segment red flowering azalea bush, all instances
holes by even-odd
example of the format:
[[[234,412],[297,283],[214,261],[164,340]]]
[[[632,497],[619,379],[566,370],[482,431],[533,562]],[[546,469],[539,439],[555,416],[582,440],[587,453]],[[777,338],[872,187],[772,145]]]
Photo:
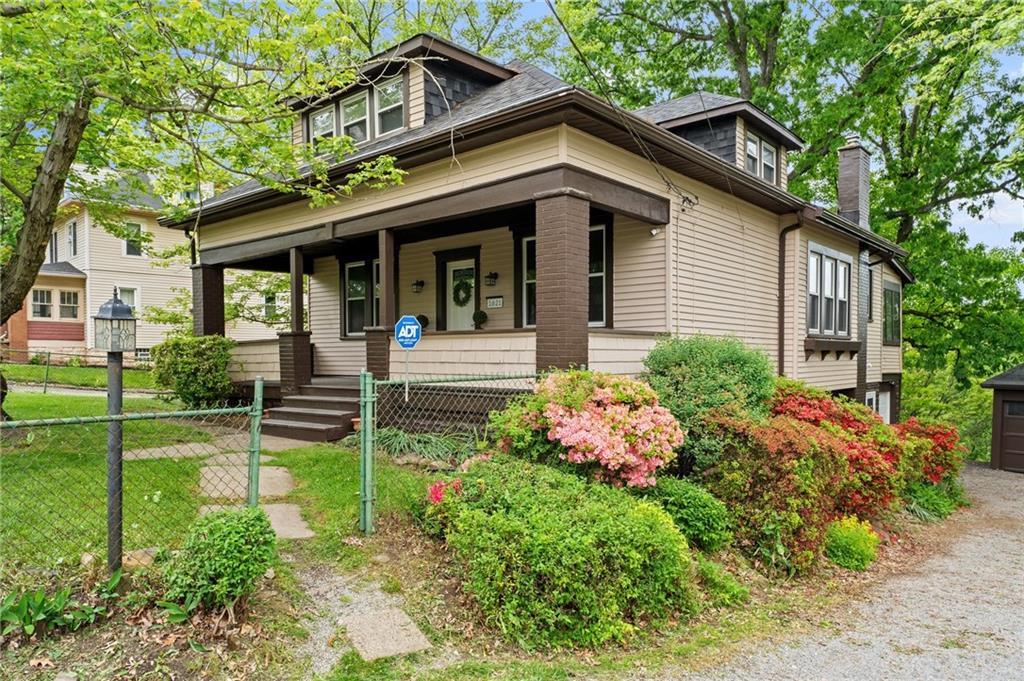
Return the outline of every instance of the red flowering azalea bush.
[[[580,467],[597,480],[617,486],[645,487],[655,485],[655,472],[675,458],[675,449],[683,443],[684,435],[673,415],[658,403],[657,395],[646,384],[629,378],[582,370],[550,373],[539,382],[534,393],[513,400],[504,411],[491,413],[489,429],[501,451],[538,462],[553,464],[564,462]]]
[[[925,424],[912,417],[905,422],[895,425],[896,430],[903,439],[920,438],[928,443],[923,452],[919,466],[919,476],[914,478],[911,482],[921,482],[925,481],[935,484],[957,477],[962,469],[965,449],[961,443],[956,427],[939,424]]]

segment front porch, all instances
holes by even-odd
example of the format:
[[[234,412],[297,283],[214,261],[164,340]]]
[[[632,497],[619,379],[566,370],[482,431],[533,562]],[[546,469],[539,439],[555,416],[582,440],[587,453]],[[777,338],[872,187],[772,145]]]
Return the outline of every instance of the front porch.
[[[384,214],[200,252],[201,264],[194,266],[195,333],[224,333],[223,268],[289,272],[292,327],[275,341],[238,344],[232,375],[238,381],[251,380],[258,374],[278,380],[287,407],[330,377],[355,377],[365,368],[377,378],[526,373],[581,365],[617,373],[636,373],[656,334],[667,329],[667,240],[663,226],[668,219],[669,201],[592,176],[586,176],[588,191],[566,186],[519,196],[506,185],[467,203],[465,192]],[[425,330],[417,350],[407,353],[391,340],[395,319],[406,313],[418,317]],[[354,409],[356,404],[339,399],[336,406]],[[301,416],[298,410],[279,415]]]

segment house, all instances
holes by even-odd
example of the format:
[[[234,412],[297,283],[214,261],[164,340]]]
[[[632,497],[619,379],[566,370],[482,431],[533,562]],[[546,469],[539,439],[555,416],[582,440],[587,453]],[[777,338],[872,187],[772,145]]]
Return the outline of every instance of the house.
[[[156,258],[153,254],[188,243],[184,233],[159,228],[156,217],[164,206],[158,197],[129,189],[124,183],[126,211],[122,217],[128,229],[150,234],[150,242],[119,238],[105,229],[82,202],[69,195],[61,204],[61,218],[53,229],[45,260],[21,310],[11,317],[6,325],[6,349],[11,360],[23,361],[22,357],[50,351],[53,363],[63,363],[70,357],[78,357],[84,362],[105,362],[105,353],[94,351],[92,318],[117,287],[120,298],[135,309],[137,341],[136,361],[148,361],[150,349],[164,339],[171,327],[147,321],[142,314],[147,307],[167,307],[182,289],[190,289],[192,280],[188,261],[170,262]],[[239,340],[275,337],[275,331],[261,323],[235,321],[228,327],[229,336]]]
[[[902,249],[871,230],[868,221],[869,153],[854,139],[839,150],[839,211],[824,210],[786,191],[785,154],[803,143],[798,136],[748,101],[702,92],[630,113],[526,63],[497,64],[442,39],[419,34],[369,61],[356,83],[312,108],[296,100],[295,144],[344,133],[360,143],[355,154],[332,162],[330,177],[342,179],[361,162],[387,152],[408,173],[402,186],[361,192],[334,205],[312,208],[301,197],[247,182],[214,197],[185,219],[162,223],[171,229],[197,228],[198,264],[194,267],[195,329],[200,334],[223,334],[223,270],[228,267],[290,272],[295,310],[304,277],[309,279],[308,331],[296,314],[292,329],[264,346],[259,369],[289,396],[267,425],[312,437],[336,437],[352,404],[317,402],[331,376],[341,388],[365,367],[378,377],[405,375],[405,358],[390,337],[397,315],[418,315],[426,329],[410,359],[410,373],[420,376],[521,372],[582,365],[608,372],[635,373],[658,334],[733,334],[768,353],[780,373],[865,401],[889,419],[898,417],[901,369],[900,306],[902,285],[910,280]],[[320,427],[302,409],[319,408]]]
[[[1024,473],[1024,364],[1020,364],[983,382],[981,387],[993,390],[993,420],[990,464],[991,468]]]

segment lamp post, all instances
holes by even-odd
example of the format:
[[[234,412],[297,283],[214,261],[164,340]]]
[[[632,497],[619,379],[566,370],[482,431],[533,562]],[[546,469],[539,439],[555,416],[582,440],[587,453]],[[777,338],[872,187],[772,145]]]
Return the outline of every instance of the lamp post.
[[[102,304],[94,317],[95,347],[107,351],[108,379],[108,396],[107,415],[121,415],[123,399],[123,352],[134,352],[136,343],[136,322],[131,307],[119,299],[116,286],[113,292],[113,298]],[[121,420],[111,420],[108,424],[107,465],[107,565],[111,573],[120,569],[122,560],[122,481],[123,427]]]

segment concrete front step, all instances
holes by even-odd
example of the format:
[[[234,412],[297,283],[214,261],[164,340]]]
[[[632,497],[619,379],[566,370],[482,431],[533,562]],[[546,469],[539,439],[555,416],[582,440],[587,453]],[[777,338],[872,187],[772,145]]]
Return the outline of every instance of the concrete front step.
[[[275,419],[271,418],[262,420],[262,434],[284,437],[307,441],[321,442],[339,440],[349,433],[351,429],[350,424],[340,425],[293,420]]]
[[[300,386],[299,390],[299,394],[303,396],[316,396],[339,397],[358,399],[360,394],[360,389],[356,386],[352,387],[335,385],[319,384],[308,384]]]
[[[346,397],[315,395],[300,395],[289,395],[283,398],[282,403],[284,407],[294,408],[345,411],[359,411],[359,397]]]
[[[335,409],[318,409],[303,407],[285,406],[268,409],[268,415],[270,419],[318,423],[333,425],[348,425],[358,413],[356,411]]]

